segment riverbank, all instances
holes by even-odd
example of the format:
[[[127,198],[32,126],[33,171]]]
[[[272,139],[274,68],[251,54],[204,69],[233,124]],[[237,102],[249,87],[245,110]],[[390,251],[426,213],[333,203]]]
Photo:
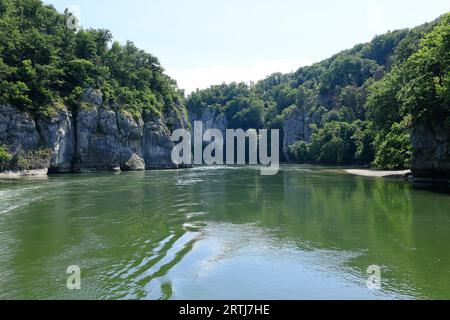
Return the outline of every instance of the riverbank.
[[[411,170],[382,170],[364,169],[361,168],[357,169],[329,169],[325,171],[338,172],[362,177],[385,178],[395,178],[413,181],[419,183],[429,183],[450,184],[450,180],[445,179],[423,178],[414,178],[412,174]],[[44,177],[54,174],[58,174],[60,172],[52,172],[47,169],[38,169],[36,170],[30,170],[10,171],[0,172],[0,180],[5,179],[35,178]],[[87,170],[67,172],[67,173],[78,174],[92,174],[106,172],[122,172],[119,167],[109,170]],[[158,171],[175,170],[191,168],[193,166],[182,166],[177,168],[163,167],[156,167],[142,171]]]
[[[343,171],[346,173],[359,176],[368,177],[390,178],[406,178],[412,175],[412,174],[411,170],[383,170],[361,169],[344,169]]]
[[[14,171],[10,171],[0,172],[0,179],[17,179],[23,177],[46,177],[48,174],[48,169],[39,169],[37,170],[28,170]]]

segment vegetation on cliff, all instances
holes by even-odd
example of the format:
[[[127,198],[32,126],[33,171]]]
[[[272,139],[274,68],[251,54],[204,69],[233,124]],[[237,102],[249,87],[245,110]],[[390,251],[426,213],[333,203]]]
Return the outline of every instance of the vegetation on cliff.
[[[375,167],[393,169],[410,167],[411,160],[417,152],[411,142],[413,130],[444,135],[450,131],[450,13],[434,21],[410,30],[399,30],[375,37],[370,43],[361,44],[323,61],[288,74],[273,74],[255,84],[235,83],[219,85],[192,93],[186,101],[189,111],[200,115],[206,110],[213,110],[225,116],[229,128],[275,128],[291,132],[289,140],[284,141],[286,160],[303,163],[346,164],[350,163],[371,164]],[[10,105],[31,115],[33,119],[52,115],[64,105],[70,107],[76,123],[77,112],[84,107],[86,89],[101,93],[102,109],[122,112],[140,119],[148,115],[170,114],[184,112],[184,93],[177,88],[176,82],[168,77],[156,57],[139,49],[130,42],[123,45],[112,41],[111,32],[101,29],[77,30],[66,27],[70,13],[62,14],[38,0],[0,0],[0,105]],[[3,146],[0,150],[0,167],[8,161],[8,148]],[[168,115],[165,125],[170,130],[173,126],[173,119]],[[291,133],[300,128],[303,132],[299,135]],[[291,128],[300,122],[298,128]]]
[[[3,170],[4,167],[12,158],[11,154],[8,152],[6,146],[2,145],[0,145],[0,170]]]
[[[411,153],[411,146],[409,137],[411,129],[419,127],[425,128],[442,127],[450,131],[450,14],[443,16],[440,22],[433,31],[426,35],[420,45],[420,49],[414,53],[403,63],[395,65],[391,72],[383,79],[372,86],[370,95],[367,102],[368,116],[372,121],[375,132],[375,144],[377,151],[375,164],[384,167],[392,167],[402,163]]]
[[[241,83],[225,84],[194,92],[186,101],[190,112],[199,113],[206,109],[216,109],[225,114],[232,126],[245,128],[265,126],[271,128],[286,129],[284,119],[294,110],[302,111],[311,135],[289,146],[288,159],[297,162],[330,163],[336,164],[353,163],[373,164],[376,168],[409,168],[412,151],[410,135],[413,124],[420,122],[425,123],[434,119],[448,123],[450,93],[449,89],[450,13],[435,21],[410,30],[398,30],[374,38],[370,43],[361,44],[314,65],[302,68],[291,74],[274,74],[252,86]]]
[[[112,43],[112,34],[107,30],[78,30],[67,28],[66,21],[69,14],[60,14],[51,6],[47,6],[38,0],[0,0],[0,103],[12,105],[33,115],[41,114],[46,115],[58,104],[64,103],[73,108],[79,107],[80,98],[86,87],[100,89],[103,94],[104,107],[114,109],[120,108],[140,117],[143,113],[158,114],[182,103],[183,95],[177,88],[176,83],[166,75],[157,58],[139,49],[129,41],[124,46],[116,42]]]

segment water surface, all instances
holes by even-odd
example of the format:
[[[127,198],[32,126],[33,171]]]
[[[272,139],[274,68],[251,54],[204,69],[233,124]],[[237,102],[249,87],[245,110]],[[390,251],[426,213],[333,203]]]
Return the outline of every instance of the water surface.
[[[42,179],[0,181],[0,298],[61,299],[418,299],[450,299],[450,197],[449,193],[415,189],[411,184],[401,181],[351,176],[322,168],[299,166],[284,166],[277,176],[261,176],[258,168],[235,168],[227,167],[201,168],[178,171],[152,171],[136,173],[52,176]],[[382,273],[382,290],[367,289],[367,268],[372,265],[380,266]],[[77,264],[81,269],[81,290],[68,290],[66,268]]]

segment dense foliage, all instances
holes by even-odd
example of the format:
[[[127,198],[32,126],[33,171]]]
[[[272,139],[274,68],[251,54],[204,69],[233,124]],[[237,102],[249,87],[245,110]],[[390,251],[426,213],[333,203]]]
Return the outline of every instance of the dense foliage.
[[[426,127],[445,127],[450,128],[450,14],[443,16],[439,24],[433,31],[426,35],[421,44],[421,48],[410,56],[404,63],[396,65],[392,71],[381,81],[373,85],[367,104],[368,114],[377,133],[375,141],[377,148],[376,165],[384,167],[394,167],[402,165],[402,161],[411,155],[410,134],[411,128],[419,126]]]
[[[289,146],[288,160],[300,162],[335,163],[362,163],[381,168],[408,168],[413,151],[410,136],[414,126],[450,127],[450,13],[433,22],[410,30],[398,30],[374,38],[370,43],[358,45],[321,62],[289,74],[276,73],[255,84],[234,83],[215,86],[191,94],[187,101],[189,111],[199,114],[206,109],[214,109],[225,115],[231,128],[285,128],[285,118],[294,111],[303,112],[309,135],[302,141],[298,141]],[[177,89],[176,83],[166,75],[157,58],[139,49],[129,42],[123,45],[112,41],[112,34],[106,30],[70,30],[65,23],[70,13],[61,14],[38,0],[0,0],[0,103],[12,105],[35,116],[45,116],[64,103],[76,111],[80,106],[81,97],[87,88],[101,89],[104,107],[116,110],[123,109],[137,117],[147,114],[160,114],[184,103],[183,92]],[[2,162],[7,156],[0,148]]]
[[[8,152],[6,146],[0,145],[0,170],[3,170],[4,168],[12,158],[11,154]]]
[[[289,159],[296,162],[339,163],[366,163],[381,168],[403,168],[409,166],[411,151],[410,133],[412,122],[445,116],[448,120],[449,94],[449,14],[433,22],[410,30],[399,30],[375,37],[370,43],[358,45],[317,64],[302,68],[291,74],[274,74],[254,85],[238,84],[225,84],[194,92],[187,100],[189,111],[199,114],[208,107],[225,113],[232,126],[277,128],[283,129],[285,116],[296,108],[304,113],[311,130],[311,137],[290,146]]]
[[[112,36],[108,30],[76,30],[67,28],[66,21],[70,13],[60,14],[53,7],[44,5],[39,0],[0,0],[0,103],[11,104],[34,115],[41,113],[45,115],[60,103],[65,103],[74,108],[78,107],[80,96],[86,87],[90,87],[101,90],[104,95],[104,103],[107,108],[123,108],[138,116],[145,112],[156,114],[181,102],[183,95],[176,87],[176,83],[166,75],[157,58],[135,47],[131,42],[121,45],[116,42],[111,44]]]

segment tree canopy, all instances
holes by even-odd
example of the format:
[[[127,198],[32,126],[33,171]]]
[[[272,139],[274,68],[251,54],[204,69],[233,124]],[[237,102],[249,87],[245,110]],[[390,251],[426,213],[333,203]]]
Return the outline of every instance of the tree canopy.
[[[110,31],[100,29],[76,30],[67,28],[66,23],[69,13],[60,14],[51,6],[47,6],[37,0],[0,0],[0,103],[10,104],[33,114],[47,114],[56,104],[65,103],[72,107],[76,107],[81,94],[86,87],[100,89],[104,95],[104,108],[123,108],[138,116],[146,112],[157,114],[182,102],[184,94],[178,90],[175,82],[164,74],[164,70],[156,57],[139,49],[130,41],[123,45],[113,41]]]
[[[290,146],[290,159],[299,162],[336,163],[358,163],[371,164],[379,168],[408,168],[412,151],[410,139],[411,126],[417,122],[437,118],[448,122],[449,100],[449,42],[449,13],[434,21],[412,29],[399,30],[375,37],[370,43],[358,45],[323,61],[288,74],[275,73],[251,86],[243,83],[224,84],[195,92],[187,98],[189,112],[199,113],[208,108],[224,113],[232,126],[249,127],[265,127],[283,129],[284,117],[295,109],[300,110],[308,120],[312,134],[310,140],[297,142]]]

